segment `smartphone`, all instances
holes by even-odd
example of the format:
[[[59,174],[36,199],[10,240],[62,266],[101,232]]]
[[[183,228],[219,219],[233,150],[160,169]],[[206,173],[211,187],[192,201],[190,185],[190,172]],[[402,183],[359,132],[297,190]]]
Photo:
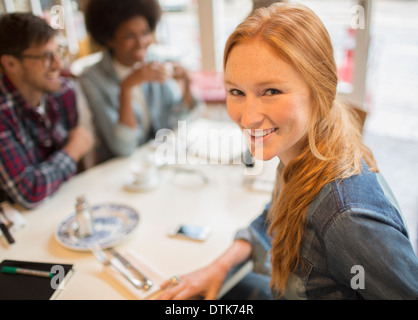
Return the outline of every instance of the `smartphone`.
[[[181,225],[171,230],[170,230],[168,234],[170,237],[174,237],[192,240],[200,241],[204,241],[208,238],[210,231],[211,231],[209,227],[206,227],[194,225]]]

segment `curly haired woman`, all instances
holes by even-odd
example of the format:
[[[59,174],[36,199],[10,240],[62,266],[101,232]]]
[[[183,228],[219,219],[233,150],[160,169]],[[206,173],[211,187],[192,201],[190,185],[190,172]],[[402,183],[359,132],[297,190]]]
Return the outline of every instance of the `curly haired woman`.
[[[116,156],[128,156],[140,145],[151,139],[159,129],[176,127],[178,120],[182,119],[196,103],[191,93],[189,76],[184,67],[177,63],[167,65],[157,56],[150,53],[148,49],[154,39],[154,32],[161,16],[161,10],[158,0],[126,0],[122,1],[106,0],[90,0],[86,10],[86,26],[93,39],[104,48],[102,60],[84,72],[79,80],[93,114],[93,119],[98,138],[97,151],[98,163]]]

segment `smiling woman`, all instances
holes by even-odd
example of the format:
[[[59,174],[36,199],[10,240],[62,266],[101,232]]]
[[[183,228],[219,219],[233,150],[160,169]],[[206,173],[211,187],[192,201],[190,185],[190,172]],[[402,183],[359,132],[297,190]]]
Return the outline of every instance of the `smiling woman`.
[[[161,9],[157,0],[127,0],[123,1],[103,0],[90,0],[86,12],[86,25],[94,40],[104,47],[103,59],[84,72],[79,79],[93,114],[94,124],[97,130],[99,142],[97,146],[98,161],[102,162],[116,156],[126,156],[132,154],[135,148],[151,139],[160,128],[171,128],[195,106],[195,101],[191,93],[188,73],[184,67],[177,63],[162,61],[159,57],[148,50],[154,38],[154,32],[161,15]]]
[[[300,153],[308,134],[308,128],[313,104],[308,85],[294,67],[279,58],[269,45],[262,41],[248,41],[236,45],[229,54],[225,69],[226,88],[228,93],[227,98],[228,112],[232,120],[236,122],[244,131],[250,134],[250,146],[252,154],[256,157],[266,161],[278,156],[284,164],[288,163]]]
[[[336,100],[337,72],[329,35],[320,19],[308,7],[292,4],[274,4],[270,7],[258,9],[235,29],[225,45],[224,62],[228,110],[231,117],[242,129],[250,132],[251,151],[263,161],[279,156],[280,163],[277,169],[276,185],[271,201],[259,217],[247,228],[238,232],[232,246],[210,265],[183,276],[179,285],[166,291],[160,298],[184,299],[199,294],[213,300],[229,270],[248,259],[254,261],[254,271],[271,277],[271,291],[277,298],[292,299],[416,299],[418,295],[418,259],[413,251],[399,207],[387,183],[378,171],[373,155],[362,141],[358,123],[352,110]],[[355,285],[358,277],[354,270],[361,270],[365,285]]]

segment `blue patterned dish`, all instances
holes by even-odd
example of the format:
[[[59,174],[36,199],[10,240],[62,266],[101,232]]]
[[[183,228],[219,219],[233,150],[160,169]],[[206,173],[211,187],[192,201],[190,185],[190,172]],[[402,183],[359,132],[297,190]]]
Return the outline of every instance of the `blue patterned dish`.
[[[79,251],[88,251],[93,247],[97,245],[103,248],[108,248],[114,246],[128,237],[138,224],[139,220],[139,214],[133,209],[124,205],[112,204],[104,204],[91,207],[92,213],[94,232],[91,236],[84,238],[80,238],[75,235],[75,213],[71,214],[60,223],[57,229],[56,238],[60,244],[67,248]]]

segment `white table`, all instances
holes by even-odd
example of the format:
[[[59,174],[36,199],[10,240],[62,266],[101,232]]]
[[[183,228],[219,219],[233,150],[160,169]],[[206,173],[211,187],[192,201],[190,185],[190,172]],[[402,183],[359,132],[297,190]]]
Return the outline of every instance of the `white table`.
[[[248,225],[261,212],[271,196],[270,192],[253,191],[243,185],[245,165],[194,165],[188,167],[206,174],[208,184],[190,183],[199,176],[191,175],[186,179],[170,167],[160,169],[163,181],[156,190],[141,193],[129,192],[124,187],[132,167],[147,147],[143,147],[130,157],[115,159],[83,172],[64,184],[53,197],[33,211],[21,211],[27,222],[27,226],[13,234],[17,242],[9,247],[3,237],[0,241],[0,261],[5,259],[74,264],[76,271],[60,295],[60,299],[133,299],[132,295],[103,271],[101,266],[90,252],[83,252],[71,250],[62,246],[55,238],[55,232],[60,222],[74,211],[76,197],[81,194],[86,194],[91,205],[106,203],[115,203],[127,205],[137,210],[140,216],[140,222],[130,238],[115,248],[122,252],[128,250],[134,253],[168,277],[187,273],[210,263],[230,245],[237,230]],[[212,230],[209,238],[203,243],[171,238],[166,235],[169,229],[181,223],[195,224],[209,226]],[[267,179],[274,180],[276,162],[263,163],[263,175],[267,175]]]

